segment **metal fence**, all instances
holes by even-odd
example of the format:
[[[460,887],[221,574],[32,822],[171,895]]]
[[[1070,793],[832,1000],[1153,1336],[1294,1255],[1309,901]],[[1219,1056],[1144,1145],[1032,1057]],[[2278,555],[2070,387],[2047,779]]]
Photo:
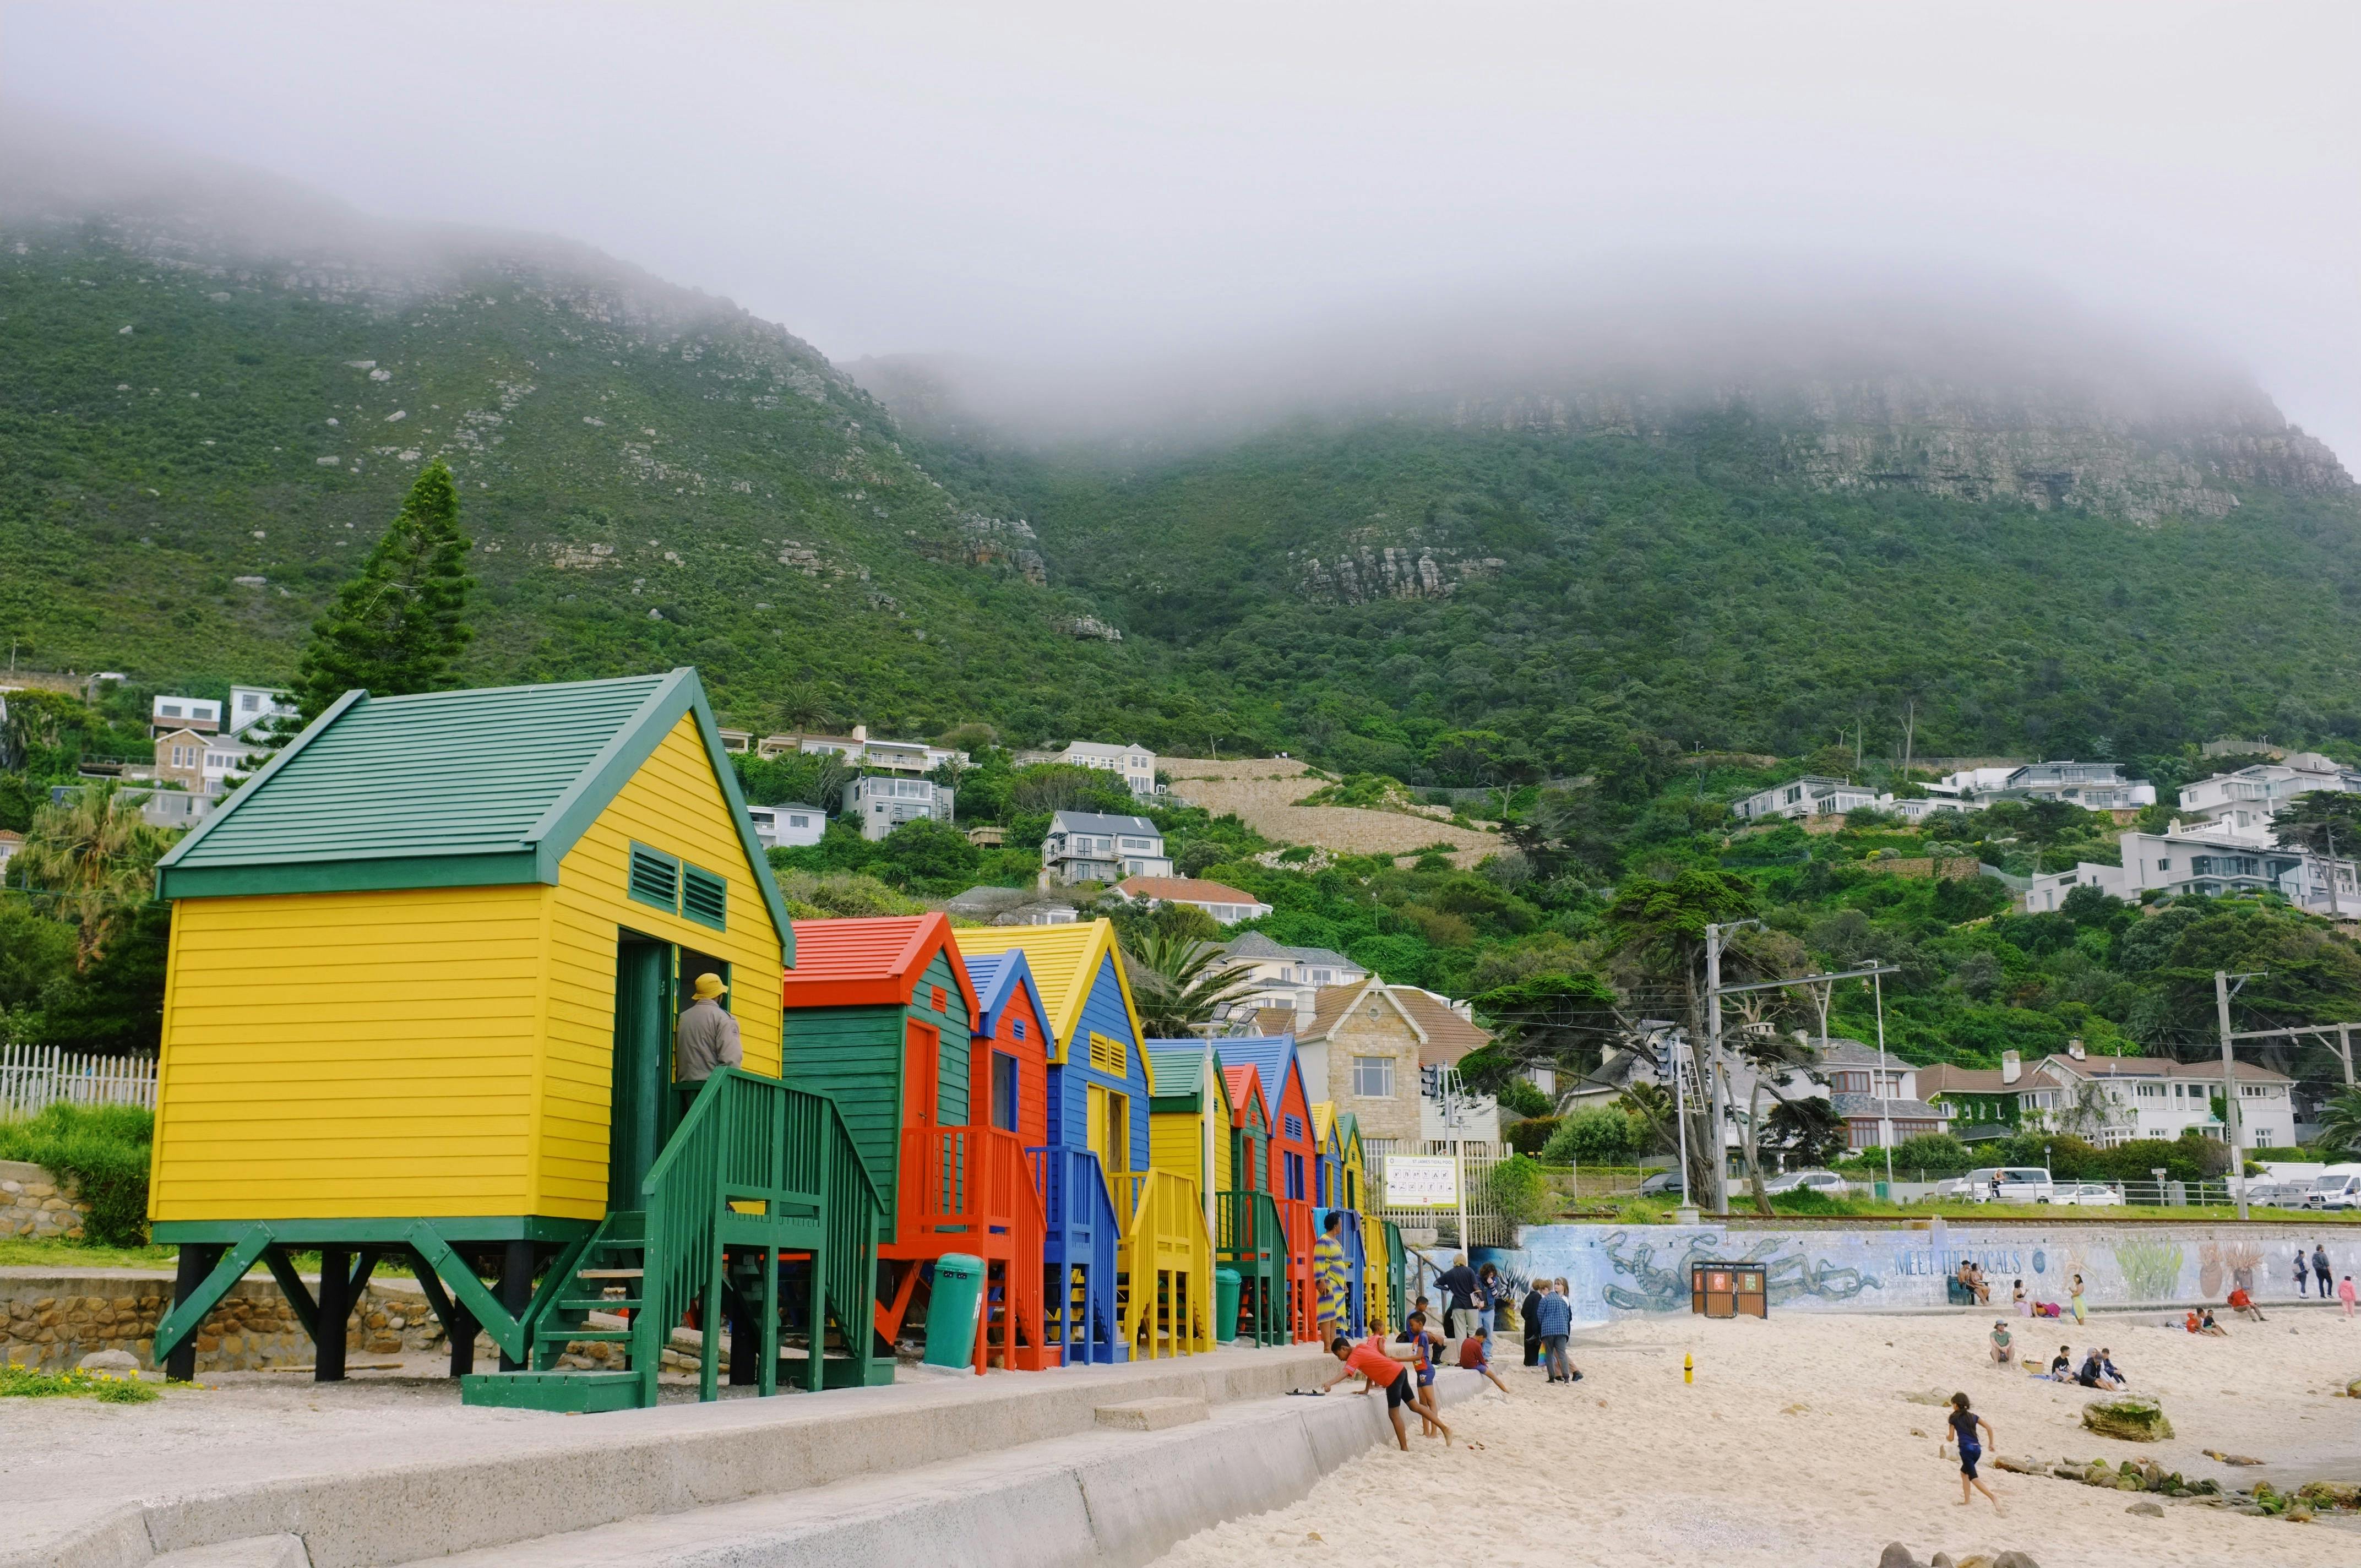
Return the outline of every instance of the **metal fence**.
[[[0,1045],[0,1115],[30,1115],[55,1102],[78,1105],[126,1104],[155,1109],[158,1063],[151,1056],[106,1057],[68,1052],[55,1046]]]

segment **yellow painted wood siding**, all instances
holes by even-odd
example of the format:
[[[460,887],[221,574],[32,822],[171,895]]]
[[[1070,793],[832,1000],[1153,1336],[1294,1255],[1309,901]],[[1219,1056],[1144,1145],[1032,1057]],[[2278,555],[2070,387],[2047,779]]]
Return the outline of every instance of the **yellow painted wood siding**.
[[[1199,1112],[1151,1113],[1150,1135],[1150,1168],[1172,1172],[1202,1184],[1203,1175],[1201,1142],[1203,1119]]]
[[[544,889],[532,886],[189,899],[174,905],[149,1209],[156,1221],[520,1214],[531,1212],[533,1093]]]
[[[564,1217],[601,1218],[606,1211],[616,945],[623,928],[723,959],[731,965],[730,1010],[739,1025],[747,1069],[775,1075],[781,1067],[781,938],[757,890],[727,801],[697,730],[695,716],[686,714],[560,864],[560,883],[551,893],[545,1060],[541,1072],[543,1118],[538,1144],[540,1213]],[[627,897],[629,845],[635,840],[727,879],[727,931],[721,931]]]
[[[1219,1075],[1215,1073],[1209,1097],[1213,1106],[1215,1135],[1214,1153],[1215,1168],[1214,1190],[1220,1191],[1233,1190],[1234,1143],[1231,1113],[1225,1087]]]

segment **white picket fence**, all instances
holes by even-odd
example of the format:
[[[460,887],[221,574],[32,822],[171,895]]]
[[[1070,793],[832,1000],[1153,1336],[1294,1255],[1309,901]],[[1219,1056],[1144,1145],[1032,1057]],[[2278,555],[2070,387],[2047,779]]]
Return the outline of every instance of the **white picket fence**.
[[[67,1052],[55,1046],[0,1045],[0,1115],[27,1116],[58,1102],[78,1105],[126,1104],[155,1109],[157,1091],[157,1062],[151,1056],[105,1057]]]

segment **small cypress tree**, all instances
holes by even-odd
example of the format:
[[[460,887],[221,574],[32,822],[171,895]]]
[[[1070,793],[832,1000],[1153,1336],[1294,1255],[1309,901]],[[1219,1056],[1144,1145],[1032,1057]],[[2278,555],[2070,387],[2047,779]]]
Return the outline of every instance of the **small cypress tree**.
[[[473,580],[465,567],[471,542],[459,531],[457,487],[447,466],[438,458],[421,472],[400,512],[355,576],[314,625],[294,690],[303,723],[313,720],[349,689],[362,687],[379,696],[449,689],[455,684],[454,661],[471,634],[462,617]]]

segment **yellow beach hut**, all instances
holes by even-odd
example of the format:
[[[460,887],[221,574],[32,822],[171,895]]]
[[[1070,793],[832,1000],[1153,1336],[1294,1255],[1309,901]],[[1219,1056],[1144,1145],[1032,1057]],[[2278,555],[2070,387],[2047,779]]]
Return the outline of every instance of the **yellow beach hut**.
[[[186,1374],[192,1327],[249,1266],[269,1266],[317,1342],[316,1376],[341,1377],[346,1310],[380,1258],[410,1262],[451,1337],[454,1375],[468,1374],[478,1326],[501,1348],[504,1375],[468,1377],[469,1400],[586,1410],[653,1402],[662,1344],[693,1305],[705,1330],[704,1393],[712,1398],[719,1327],[730,1327],[732,1379],[775,1387],[781,1277],[808,1291],[808,1383],[871,1381],[869,1321],[879,1201],[832,1101],[781,1080],[781,973],[793,960],[791,929],[694,670],[620,679],[380,697],[346,693],[160,863],[158,892],[173,905],[149,1208],[156,1239],[181,1246],[174,1308],[157,1330],[154,1354]],[[672,1086],[674,1021],[702,975],[719,977],[744,1058],[684,1094]],[[599,1372],[552,1370],[566,1344],[587,1343],[611,1361]],[[316,1299],[289,1261],[291,1249],[320,1251]],[[823,1365],[826,1321],[845,1324],[846,1362]]]

